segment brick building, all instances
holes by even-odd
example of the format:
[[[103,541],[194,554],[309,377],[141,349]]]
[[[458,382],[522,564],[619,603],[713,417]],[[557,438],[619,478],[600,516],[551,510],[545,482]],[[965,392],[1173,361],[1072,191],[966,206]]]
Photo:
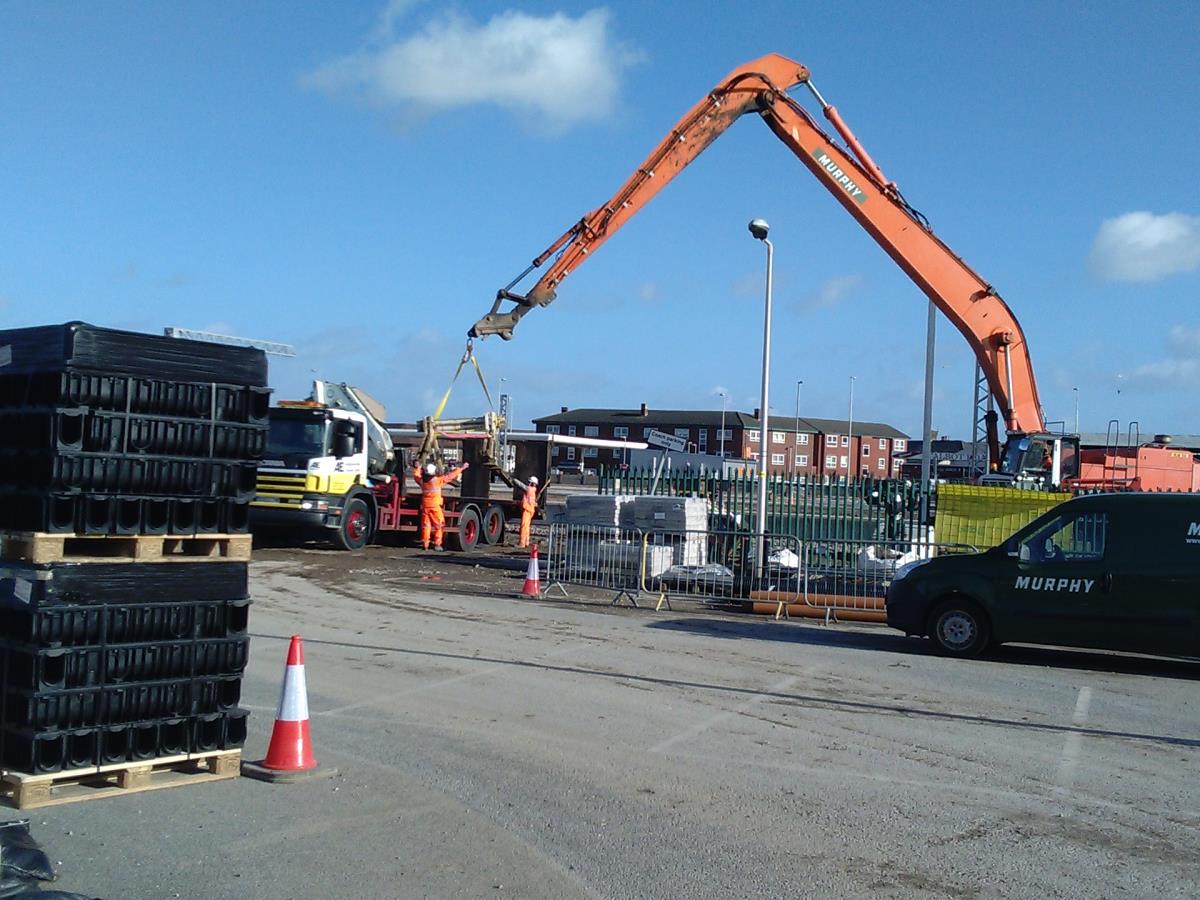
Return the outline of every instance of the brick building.
[[[908,436],[887,424],[806,417],[770,416],[768,442],[768,469],[771,473],[839,477],[891,477],[899,473],[900,456],[907,452]],[[654,410],[642,404],[639,409],[562,409],[559,413],[532,420],[538,432],[621,440],[643,441],[650,431],[656,430],[685,439],[695,452],[758,460],[759,415],[726,410],[722,434],[722,410]],[[554,447],[551,464],[558,467],[592,469],[620,464],[625,456],[621,449]]]

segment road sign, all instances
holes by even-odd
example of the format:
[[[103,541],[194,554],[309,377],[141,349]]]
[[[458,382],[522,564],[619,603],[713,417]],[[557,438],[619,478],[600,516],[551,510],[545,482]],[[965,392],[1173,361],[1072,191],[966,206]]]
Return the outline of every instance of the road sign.
[[[656,430],[651,430],[645,437],[646,443],[666,449],[681,452],[685,450],[687,445],[686,439]]]

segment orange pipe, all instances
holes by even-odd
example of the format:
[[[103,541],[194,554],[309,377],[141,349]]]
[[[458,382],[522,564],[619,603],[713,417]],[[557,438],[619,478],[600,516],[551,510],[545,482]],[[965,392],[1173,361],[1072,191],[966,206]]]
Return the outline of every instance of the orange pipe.
[[[786,602],[811,606],[823,609],[827,607],[838,609],[842,608],[857,609],[861,611],[882,611],[886,609],[885,599],[874,597],[856,597],[847,595],[825,594],[809,594],[807,600],[794,592],[770,591],[750,591],[750,600],[775,602]]]
[[[886,614],[882,612],[869,610],[845,610],[829,608],[830,615],[836,620],[845,621],[857,621],[879,623],[886,623]],[[795,603],[784,606],[789,616],[826,619],[826,608]],[[777,603],[759,602],[751,602],[750,611],[755,614],[764,615],[775,615],[779,609]]]

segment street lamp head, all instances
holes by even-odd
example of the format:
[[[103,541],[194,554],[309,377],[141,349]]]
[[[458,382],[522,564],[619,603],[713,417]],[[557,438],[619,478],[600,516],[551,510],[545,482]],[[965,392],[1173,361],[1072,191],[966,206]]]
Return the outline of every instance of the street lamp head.
[[[751,221],[748,226],[749,231],[755,239],[764,240],[767,238],[769,231],[769,226],[767,222],[760,217]]]

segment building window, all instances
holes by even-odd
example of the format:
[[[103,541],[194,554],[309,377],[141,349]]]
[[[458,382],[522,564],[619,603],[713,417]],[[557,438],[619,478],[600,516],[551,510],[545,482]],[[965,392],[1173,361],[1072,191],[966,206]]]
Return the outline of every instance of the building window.
[[[594,447],[586,447],[583,454],[585,458],[596,458],[598,455],[598,448]]]
[[[628,436],[629,430],[627,426],[614,426],[614,438],[627,438]]]
[[[706,452],[707,448],[708,432],[708,428],[702,428],[698,430],[698,448],[700,452]]]
[[[560,447],[558,446],[552,446],[552,457],[559,457]]]
[[[784,432],[776,431],[772,431],[771,438],[772,443],[778,444],[782,444],[786,442],[786,436]]]
[[[646,438],[650,436],[652,432],[656,430],[655,428],[651,427],[644,427],[643,432],[643,438]]]
[[[893,442],[893,448],[895,452],[903,452],[906,448],[906,441],[903,439],[895,439]]]
[[[545,432],[549,434],[560,434],[560,426],[556,424],[550,425],[545,425]]]
[[[772,463],[770,464],[780,466],[785,465],[786,461],[786,455],[782,453],[773,453],[770,458]]]
[[[569,462],[575,460],[576,451],[576,447],[568,447],[567,450],[566,457]]]
[[[732,429],[727,428],[723,429],[718,429],[718,440],[723,440],[727,441],[732,440]]]
[[[748,458],[752,460],[757,461],[759,457],[758,451],[753,451],[748,454]]]
[[[568,425],[568,436],[576,436],[577,432],[575,425]]]
[[[1018,549],[1020,561],[1036,563],[1066,563],[1096,561],[1103,559],[1105,552],[1107,529],[1107,513],[1088,512],[1069,517],[1061,517],[1022,542]]]
[[[752,443],[757,443],[760,438],[760,432],[757,430],[747,430],[746,435],[747,440]]]
[[[877,458],[877,468],[881,470],[886,470],[886,461],[885,457],[881,456]]]
[[[827,435],[827,446],[837,446],[838,440],[838,435],[834,434]]]
[[[864,443],[862,447],[862,456],[870,456],[871,450],[869,444]]]
[[[848,468],[848,457],[844,455],[840,456],[839,468]]]
[[[797,467],[806,467],[808,464],[808,455],[797,455],[795,459]]]
[[[589,425],[584,427],[584,436],[589,437],[599,437],[599,430],[598,426]]]
[[[623,451],[619,448],[613,448],[611,454],[613,459],[617,461],[623,461]]]
[[[798,445],[803,446],[807,446],[809,442],[809,434],[798,434],[797,441]]]
[[[673,432],[675,436],[682,438],[686,440],[690,438],[690,430],[687,428],[675,428]]]
[[[887,438],[880,438],[878,442],[879,449],[882,451],[886,451],[887,447]]]
[[[850,443],[849,435],[843,435],[840,437],[841,447],[849,447]]]
[[[835,468],[837,465],[837,457],[832,455],[827,455],[825,459],[825,464],[827,468]]]

